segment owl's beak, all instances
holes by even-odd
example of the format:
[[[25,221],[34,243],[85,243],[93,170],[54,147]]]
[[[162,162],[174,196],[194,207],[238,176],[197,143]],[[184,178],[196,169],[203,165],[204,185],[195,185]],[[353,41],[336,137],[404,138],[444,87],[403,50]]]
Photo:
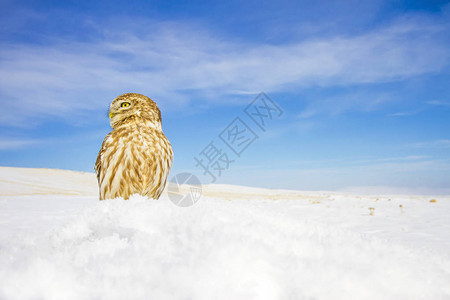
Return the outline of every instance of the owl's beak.
[[[110,111],[109,113],[109,117],[110,119],[114,117],[116,114]]]

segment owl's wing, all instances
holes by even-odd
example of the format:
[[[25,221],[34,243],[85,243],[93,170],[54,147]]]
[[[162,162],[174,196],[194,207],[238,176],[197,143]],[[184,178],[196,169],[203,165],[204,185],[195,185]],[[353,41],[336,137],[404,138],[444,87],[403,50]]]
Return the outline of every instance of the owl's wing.
[[[102,155],[107,147],[106,145],[111,133],[109,133],[104,139],[100,150],[97,157],[94,168],[97,176],[98,182],[100,181],[101,167],[101,159]]]

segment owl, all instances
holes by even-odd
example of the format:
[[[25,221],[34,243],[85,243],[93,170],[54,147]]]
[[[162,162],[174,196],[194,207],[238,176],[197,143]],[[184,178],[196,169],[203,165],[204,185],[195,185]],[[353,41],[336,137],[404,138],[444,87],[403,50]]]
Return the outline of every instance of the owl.
[[[126,200],[135,193],[151,198],[158,199],[163,191],[172,164],[173,156],[172,146],[162,131],[161,114],[159,109],[154,101],[143,95],[135,93],[128,93],[120,96],[112,101],[109,111],[110,124],[113,129],[104,139],[95,164],[95,169],[97,176],[99,188],[99,200],[110,199],[121,197]]]

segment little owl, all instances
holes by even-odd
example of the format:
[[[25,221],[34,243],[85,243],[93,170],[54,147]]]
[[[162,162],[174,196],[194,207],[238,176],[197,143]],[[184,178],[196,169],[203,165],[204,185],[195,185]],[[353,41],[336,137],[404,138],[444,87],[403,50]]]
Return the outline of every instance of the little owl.
[[[170,143],[163,133],[161,122],[161,113],[154,101],[143,95],[135,93],[126,93],[113,100],[110,106],[109,113],[110,123],[113,130],[105,137],[98,155],[95,165],[99,187],[99,200],[110,199],[121,197],[126,200],[135,193],[151,198],[158,199],[164,189],[173,158],[173,151]]]

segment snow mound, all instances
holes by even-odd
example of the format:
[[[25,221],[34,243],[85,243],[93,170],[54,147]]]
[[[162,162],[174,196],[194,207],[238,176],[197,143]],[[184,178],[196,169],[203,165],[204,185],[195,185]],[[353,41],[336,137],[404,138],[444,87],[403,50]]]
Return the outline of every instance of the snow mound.
[[[450,261],[448,257],[430,253],[425,250],[413,249],[309,219],[303,219],[280,208],[282,201],[237,200],[227,201],[212,197],[206,198],[189,208],[176,207],[166,198],[156,201],[134,196],[129,201],[115,200],[91,203],[83,212],[61,226],[43,235],[17,239],[6,239],[0,242],[0,299],[238,299],[448,299],[450,295]]]
[[[0,196],[35,195],[74,195],[89,196],[98,194],[98,189],[96,175],[93,173],[80,172],[67,170],[32,168],[0,167]]]

